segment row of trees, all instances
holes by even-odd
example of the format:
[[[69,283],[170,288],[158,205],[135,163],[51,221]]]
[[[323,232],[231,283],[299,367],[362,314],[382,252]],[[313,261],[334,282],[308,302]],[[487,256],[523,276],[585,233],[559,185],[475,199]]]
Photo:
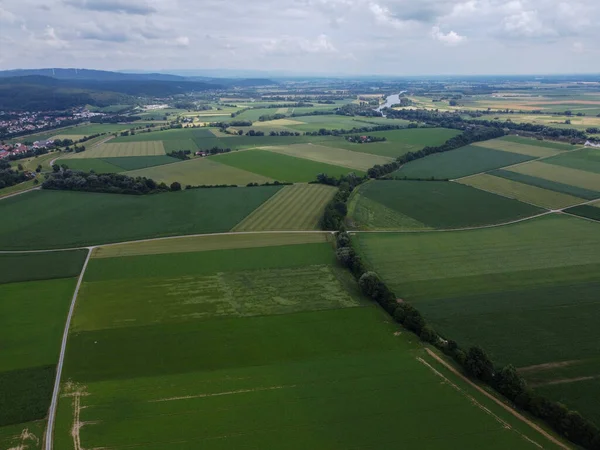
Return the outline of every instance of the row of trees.
[[[178,183],[173,183],[170,187],[163,183],[158,183],[151,179],[143,177],[131,177],[120,174],[98,174],[73,171],[63,168],[48,175],[46,179],[42,184],[42,189],[57,190],[63,190],[97,192],[124,194],[133,194],[138,195],[180,190],[182,186]]]
[[[284,114],[276,113],[278,114],[268,115],[261,115],[258,120],[262,122],[276,120],[283,119],[287,116]]]
[[[563,404],[549,400],[533,392],[522,377],[512,365],[497,367],[483,349],[477,346],[464,350],[454,341],[446,339],[438,334],[426,321],[420,312],[407,302],[399,300],[375,272],[369,270],[352,246],[352,241],[346,232],[339,232],[336,237],[336,257],[341,264],[350,270],[357,281],[362,293],[378,303],[400,324],[420,337],[422,341],[432,344],[454,359],[463,369],[466,375],[487,384],[511,401],[518,407],[545,421],[560,434],[574,443],[592,450],[600,450],[600,430],[591,422],[582,417],[580,413],[570,410]]]
[[[371,126],[358,127],[354,127],[350,129],[328,129],[322,128],[317,131],[310,132],[306,132],[305,135],[310,136],[322,136],[327,135],[338,136],[350,134],[363,133],[373,132],[380,131],[386,131],[403,129],[405,127],[398,125],[369,125]]]
[[[23,172],[12,170],[10,163],[3,158],[0,162],[0,189],[6,187],[12,186],[23,182],[28,180],[30,178]],[[22,165],[21,168],[22,171]]]
[[[346,140],[349,142],[360,144],[366,143],[383,142],[387,141],[387,139],[384,135],[383,137],[377,136],[368,135],[366,136],[355,135],[353,136],[346,136]]]
[[[168,156],[182,160],[188,160],[190,159],[191,151],[189,150],[179,150],[175,151],[171,151],[166,155]]]

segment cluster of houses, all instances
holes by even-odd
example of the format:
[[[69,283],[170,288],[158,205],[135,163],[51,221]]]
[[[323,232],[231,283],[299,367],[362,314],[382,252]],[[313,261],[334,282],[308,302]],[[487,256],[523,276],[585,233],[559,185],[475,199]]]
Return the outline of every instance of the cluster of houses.
[[[11,156],[16,156],[23,155],[32,150],[46,149],[53,146],[55,140],[50,139],[44,140],[36,141],[30,146],[20,143],[10,144],[6,144],[0,145],[0,159],[8,158]]]
[[[77,108],[70,111],[64,112],[59,115],[51,114],[44,112],[29,112],[0,111],[0,130],[4,130],[4,135],[8,136],[16,134],[21,134],[29,132],[34,132],[45,129],[59,127],[64,121],[85,120],[92,117],[105,114],[92,112],[84,108]]]

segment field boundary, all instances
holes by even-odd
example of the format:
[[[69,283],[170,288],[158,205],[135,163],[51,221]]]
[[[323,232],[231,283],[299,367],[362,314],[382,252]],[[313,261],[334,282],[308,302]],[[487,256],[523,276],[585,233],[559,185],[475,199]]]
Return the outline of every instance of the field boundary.
[[[9,194],[5,196],[0,196],[0,201],[26,193],[31,192],[35,190],[39,190],[42,188],[38,186],[38,187],[31,188],[26,190],[10,194]]]
[[[500,400],[463,375],[451,365],[429,348],[425,348],[426,352],[438,362],[444,366],[448,370],[460,378],[481,393],[520,420],[528,425],[553,443],[566,450],[571,450],[571,447],[569,447],[536,424],[531,420],[522,415],[513,408]]]
[[[71,320],[73,315],[78,294],[81,286],[86,269],[92,254],[95,247],[87,247],[88,253],[79,276],[72,299],[69,311],[66,320],[62,340],[58,364],[57,363],[56,375],[49,412],[45,436],[45,442],[44,446],[45,450],[52,450],[53,446],[53,437],[54,423],[56,414],[58,398],[63,365],[65,359],[66,347]]]

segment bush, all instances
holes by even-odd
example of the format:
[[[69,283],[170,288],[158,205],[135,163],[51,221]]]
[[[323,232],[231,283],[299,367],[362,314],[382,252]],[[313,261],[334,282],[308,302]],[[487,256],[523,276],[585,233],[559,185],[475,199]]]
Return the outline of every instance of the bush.
[[[180,183],[178,182],[173,182],[172,184],[171,182],[170,189],[172,191],[180,191],[182,188]]]
[[[494,369],[493,364],[483,349],[479,347],[471,347],[467,353],[465,364],[465,369],[468,375],[474,378],[487,382],[493,381]]]

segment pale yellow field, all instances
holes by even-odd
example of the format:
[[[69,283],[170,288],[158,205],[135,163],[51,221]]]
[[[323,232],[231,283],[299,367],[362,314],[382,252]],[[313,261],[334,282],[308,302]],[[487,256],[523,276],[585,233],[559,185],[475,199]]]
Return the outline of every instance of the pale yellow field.
[[[520,173],[574,186],[595,191],[600,191],[600,174],[570,168],[546,163],[539,161],[534,161],[505,169],[513,172]]]
[[[81,153],[77,154],[77,158],[97,158],[116,157],[139,156],[149,156],[166,155],[162,141],[146,141],[144,142],[112,143],[106,143],[98,145]]]
[[[303,125],[306,123],[304,122],[298,121],[290,119],[280,119],[276,120],[260,122],[256,122],[252,125],[258,127],[263,126],[274,127],[272,126],[278,127],[276,126],[283,127],[293,125]]]
[[[323,146],[311,144],[294,144],[287,146],[282,146],[264,147],[263,149],[269,151],[310,160],[316,161],[348,168],[365,171],[377,164],[382,165],[393,161],[393,158],[341,149],[333,147]]]
[[[288,108],[280,108],[278,109],[277,109],[276,113],[279,114],[286,114],[288,112]]]
[[[336,189],[330,186],[315,184],[296,184],[285,187],[254,211],[233,229],[233,231],[255,231],[278,230],[317,230],[319,219],[323,214],[326,205],[336,193]]]
[[[544,147],[524,144],[501,140],[488,140],[490,141],[476,142],[475,146],[525,155],[536,157],[546,157],[558,154],[560,151],[555,149]]]
[[[488,174],[480,174],[461,179],[457,182],[470,186],[528,203],[550,209],[560,209],[585,202],[586,201],[577,197],[529,185],[495,176]]]
[[[92,256],[94,258],[104,258],[158,254],[207,251],[227,249],[261,247],[290,245],[327,242],[328,232],[321,233],[260,233],[229,235],[219,235],[188,237],[179,237],[125,244],[120,244],[96,248]]]

